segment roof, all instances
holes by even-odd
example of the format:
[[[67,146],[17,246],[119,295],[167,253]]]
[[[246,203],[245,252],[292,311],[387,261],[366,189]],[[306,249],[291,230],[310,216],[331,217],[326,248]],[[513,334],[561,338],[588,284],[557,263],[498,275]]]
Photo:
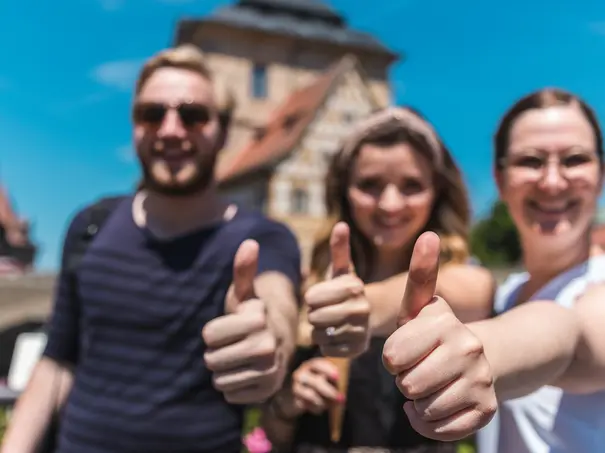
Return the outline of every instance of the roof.
[[[399,58],[398,54],[388,48],[370,34],[349,28],[344,17],[322,1],[315,0],[241,0],[237,3],[217,9],[208,16],[200,19],[186,19],[180,20],[176,30],[175,45],[192,42],[194,33],[201,25],[213,23],[227,25],[237,28],[250,29],[283,36],[292,36],[303,40],[327,42],[337,45],[369,51],[387,56],[392,60]]]
[[[9,225],[16,225],[20,222],[12,207],[9,196],[6,190],[0,185],[0,227],[6,227]]]
[[[217,177],[219,183],[224,184],[232,181],[250,173],[275,164],[289,155],[302,138],[306,129],[313,120],[335,86],[340,77],[358,64],[357,60],[351,56],[345,56],[314,81],[313,83],[293,92],[280,107],[276,109],[266,127],[261,133],[259,138],[251,142],[233,157],[225,169],[219,170]]]

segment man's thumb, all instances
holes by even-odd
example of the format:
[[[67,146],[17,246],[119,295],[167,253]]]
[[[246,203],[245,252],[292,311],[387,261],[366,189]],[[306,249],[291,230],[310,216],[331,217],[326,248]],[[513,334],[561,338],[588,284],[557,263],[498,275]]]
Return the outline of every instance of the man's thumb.
[[[254,280],[256,276],[258,268],[259,245],[256,241],[248,239],[243,242],[239,247],[234,258],[233,275],[233,286],[234,294],[238,302],[241,302],[255,297],[254,286]]]

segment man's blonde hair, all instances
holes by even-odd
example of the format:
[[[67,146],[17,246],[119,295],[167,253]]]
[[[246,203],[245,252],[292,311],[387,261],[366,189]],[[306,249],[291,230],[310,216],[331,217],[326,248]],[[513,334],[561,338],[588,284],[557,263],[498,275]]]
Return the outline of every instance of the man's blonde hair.
[[[139,94],[145,84],[157,69],[166,68],[176,68],[188,70],[198,74],[212,82],[212,75],[205,56],[199,48],[190,44],[186,44],[177,47],[164,50],[157,53],[148,60],[143,66],[139,74],[135,89],[135,94]]]

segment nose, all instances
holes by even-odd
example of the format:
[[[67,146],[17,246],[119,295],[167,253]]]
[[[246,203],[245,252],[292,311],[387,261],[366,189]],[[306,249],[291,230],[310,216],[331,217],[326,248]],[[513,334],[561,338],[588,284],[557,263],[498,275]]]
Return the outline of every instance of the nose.
[[[558,162],[550,162],[544,169],[544,174],[540,181],[540,188],[544,191],[551,194],[555,194],[559,193],[567,188],[569,184],[568,180],[564,176],[561,168]]]
[[[186,138],[186,130],[183,124],[177,111],[173,109],[169,109],[166,113],[160,126],[157,132],[158,138]]]
[[[397,187],[391,184],[384,189],[381,195],[378,206],[380,210],[388,214],[393,214],[399,211],[405,207],[405,197],[401,193]]]

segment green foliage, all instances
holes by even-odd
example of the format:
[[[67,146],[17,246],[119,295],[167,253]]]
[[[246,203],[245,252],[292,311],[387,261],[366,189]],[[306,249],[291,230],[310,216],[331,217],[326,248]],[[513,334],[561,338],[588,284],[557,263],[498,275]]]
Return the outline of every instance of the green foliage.
[[[485,266],[504,266],[517,264],[521,259],[521,248],[518,233],[506,206],[500,201],[496,201],[488,217],[478,222],[473,228],[471,232],[470,242],[472,254]]]
[[[0,408],[0,445],[2,442],[2,440],[6,430],[8,422],[8,411],[3,408]]]

